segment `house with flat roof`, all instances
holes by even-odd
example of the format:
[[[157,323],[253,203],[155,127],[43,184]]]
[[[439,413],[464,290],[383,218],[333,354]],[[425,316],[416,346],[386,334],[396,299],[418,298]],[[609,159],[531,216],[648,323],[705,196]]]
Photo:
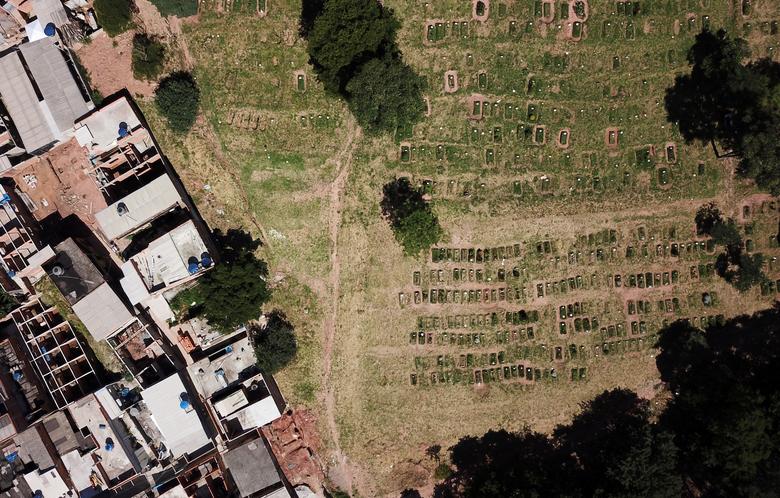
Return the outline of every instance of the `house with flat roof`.
[[[272,379],[266,379],[257,368],[253,349],[247,334],[234,337],[235,340],[222,346],[188,367],[188,372],[198,393],[207,406],[220,431],[227,439],[232,440],[272,422],[280,417],[285,405],[280,393]]]
[[[191,395],[187,390],[179,374],[175,373],[167,378],[143,390],[141,394],[144,402],[162,438],[161,442],[174,459],[195,457],[203,451],[212,448],[212,443],[206,432],[194,405]]]
[[[251,497],[262,498],[289,498],[291,495],[286,487],[282,472],[278,469],[275,459],[261,436],[246,442],[241,445],[222,454],[222,458],[232,482],[241,498]]]

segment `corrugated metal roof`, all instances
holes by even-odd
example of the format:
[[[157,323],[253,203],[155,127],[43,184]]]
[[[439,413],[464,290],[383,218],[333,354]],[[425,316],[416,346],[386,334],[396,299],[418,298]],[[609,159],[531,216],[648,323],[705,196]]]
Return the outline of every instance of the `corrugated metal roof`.
[[[66,62],[64,53],[56,46],[53,38],[48,37],[37,41],[21,45],[20,50],[40,90],[57,126],[61,132],[73,128],[75,120],[85,114],[94,107],[93,103],[85,101],[80,89]]]
[[[103,284],[72,306],[73,310],[94,338],[99,341],[108,338],[117,330],[130,322],[133,318],[129,311],[107,283]]]
[[[41,148],[59,139],[59,133],[49,121],[46,115],[48,111],[38,100],[35,91],[23,66],[18,52],[13,51],[0,58],[0,90],[0,95],[17,130],[27,151],[31,152]]]
[[[170,178],[165,173],[148,184],[98,212],[95,216],[105,236],[111,240],[119,238],[145,225],[155,218],[171,209],[180,201],[180,197]],[[118,207],[122,203],[127,211],[120,215]]]

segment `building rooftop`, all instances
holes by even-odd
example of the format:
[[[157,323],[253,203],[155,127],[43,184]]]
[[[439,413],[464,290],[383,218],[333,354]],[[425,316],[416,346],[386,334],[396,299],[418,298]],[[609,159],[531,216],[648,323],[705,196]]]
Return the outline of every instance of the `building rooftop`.
[[[44,27],[50,23],[54,24],[58,28],[70,23],[66,12],[60,0],[32,0],[32,11],[37,17],[40,23]]]
[[[94,106],[82,89],[77,74],[69,67],[66,53],[55,44],[55,39],[51,37],[46,37],[38,41],[22,44],[19,48],[59,132],[64,132],[72,128],[76,120],[91,110]],[[56,1],[62,10],[61,2]],[[52,13],[46,13],[50,18]]]
[[[134,319],[125,305],[107,283],[103,283],[92,292],[78,302],[73,305],[73,310],[96,340],[102,340],[107,338]]]
[[[55,284],[71,305],[75,304],[92,292],[105,282],[101,273],[88,257],[70,237],[54,247],[55,258],[48,266],[48,273]]]
[[[175,282],[186,278],[200,270],[200,264],[203,254],[208,251],[192,220],[188,221],[150,243],[147,248],[131,258],[135,267],[149,290],[170,285]],[[194,264],[193,271],[189,267]]]
[[[27,151],[32,152],[42,148],[58,140],[59,134],[54,120],[45,103],[39,101],[34,88],[22,63],[19,51],[11,51],[0,58],[0,72],[4,77],[0,79],[0,95],[11,118]]]
[[[24,478],[33,494],[40,492],[44,498],[69,498],[71,491],[55,467],[44,472],[39,472],[38,470],[34,470],[24,475]]]
[[[186,408],[181,408],[182,398],[191,399],[178,373],[177,373],[142,391],[142,397],[152,417],[164,440],[165,445],[176,458],[192,453],[210,444],[210,440],[205,432],[198,415],[189,402]]]
[[[280,476],[273,459],[262,438],[257,438],[223,454],[223,461],[238,489],[241,497],[247,497],[251,495],[266,496],[271,492],[284,487]]]
[[[154,219],[170,210],[182,200],[168,175],[164,174],[137,190],[110,205],[106,208],[96,213],[96,218],[103,233],[109,240],[117,239],[134,231],[150,222]]]
[[[243,338],[228,345],[211,355],[189,366],[188,371],[195,387],[201,396],[205,399],[211,398],[214,394],[222,390],[226,387],[250,376],[245,374],[248,370],[254,373],[256,361],[253,350],[249,342],[248,336]]]
[[[120,123],[126,123],[128,131],[133,131],[143,126],[126,98],[121,98],[104,106],[78,121],[76,125],[76,137],[81,145],[88,147],[93,155],[97,155],[116,146],[119,135]]]

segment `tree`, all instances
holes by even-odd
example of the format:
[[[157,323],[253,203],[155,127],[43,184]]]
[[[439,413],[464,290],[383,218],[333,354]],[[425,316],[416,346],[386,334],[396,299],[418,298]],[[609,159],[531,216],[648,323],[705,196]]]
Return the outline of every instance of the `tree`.
[[[668,120],[679,125],[681,134],[689,142],[696,140],[711,143],[717,154],[716,141],[729,151],[726,155],[738,156],[740,160],[738,171],[775,195],[780,194],[780,146],[775,138],[780,130],[780,64],[767,59],[743,63],[750,55],[747,42],[739,38],[730,38],[723,29],[715,33],[706,30],[698,35],[688,54],[688,61],[692,66],[690,74],[676,77],[674,86],[667,90],[665,100]]]
[[[679,496],[682,489],[682,479],[675,469],[677,453],[670,434],[651,425],[649,403],[639,398],[634,392],[623,389],[615,389],[603,393],[583,405],[583,409],[569,425],[558,427],[554,433],[561,451],[567,454],[574,454],[580,466],[581,486],[586,496],[631,496],[658,497]]]
[[[385,185],[383,189],[384,196],[381,202],[382,213],[389,221],[396,239],[403,246],[405,254],[414,256],[439,241],[443,234],[437,218],[423,197],[420,191],[412,187],[408,179],[400,178]]]
[[[727,281],[733,284],[740,292],[744,292],[766,280],[766,276],[763,272],[763,256],[759,254],[748,255],[740,252],[737,261],[737,267],[736,271],[727,270],[725,277]]]
[[[253,332],[256,361],[258,366],[262,372],[273,375],[289,363],[295,356],[297,352],[297,344],[293,327],[287,320],[284,314],[279,311],[274,311],[268,315],[265,326]]]
[[[702,205],[698,210],[695,217],[695,222],[698,235],[710,235],[714,226],[723,222],[721,212],[711,201],[710,203]]]
[[[162,115],[166,118],[171,129],[179,133],[186,133],[194,124],[198,113],[200,94],[197,84],[189,72],[177,71],[164,78],[159,84],[155,92],[155,103]]]
[[[425,81],[398,57],[386,56],[382,58],[374,58],[363,64],[346,86],[347,101],[351,111],[359,123],[371,134],[393,133],[396,129],[416,122],[423,116],[425,108],[421,90]]]
[[[146,33],[137,33],[133,39],[132,66],[133,74],[137,79],[150,80],[156,79],[162,71],[165,60],[165,46],[158,41],[151,38]]]
[[[93,4],[98,21],[103,29],[109,36],[114,37],[130,29],[133,25],[133,12],[134,6],[131,0],[95,0]]]
[[[18,300],[11,295],[6,292],[0,287],[0,317],[4,317],[12,311],[19,306]]]
[[[308,37],[308,50],[310,61],[326,89],[333,93],[341,93],[360,66],[366,61],[392,50],[398,23],[390,10],[385,8],[375,0],[328,0],[313,22]]]
[[[724,222],[715,223],[710,231],[711,237],[716,244],[723,246],[730,250],[733,250],[740,247],[742,243],[742,239],[736,224],[733,220],[729,220]]]

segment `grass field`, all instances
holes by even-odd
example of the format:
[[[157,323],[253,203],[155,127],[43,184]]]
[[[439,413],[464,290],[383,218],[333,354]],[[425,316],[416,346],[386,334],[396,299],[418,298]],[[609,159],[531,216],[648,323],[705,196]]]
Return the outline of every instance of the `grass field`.
[[[203,95],[203,120],[183,139],[158,130],[166,149],[213,226],[241,225],[265,236],[264,254],[281,281],[274,305],[287,310],[305,342],[301,358],[279,377],[286,396],[321,413],[323,437],[348,456],[351,470],[338,478],[365,498],[429,483],[435,463],[425,458],[425,448],[497,427],[548,430],[570,418],[581,402],[610,387],[626,386],[651,399],[658,394],[652,336],[666,323],[685,316],[698,324],[771,305],[775,288],[738,294],[710,271],[715,256],[695,235],[693,216],[699,206],[710,199],[739,221],[746,239],[770,260],[766,272],[777,281],[780,269],[772,259],[780,254],[771,237],[778,227],[778,203],[732,175],[733,163],[717,160],[709,147],[686,145],[665,118],[663,92],[686,67],[685,53],[704,25],[748,37],[756,56],[775,55],[780,7],[768,0],[753,1],[749,15],[742,15],[742,3],[710,0],[641,0],[637,2],[591,1],[582,20],[567,2],[491,1],[486,22],[473,21],[471,2],[385,2],[403,23],[398,40],[406,60],[427,79],[431,113],[422,123],[391,138],[371,139],[359,134],[343,103],[324,94],[308,66],[304,41],[297,36],[298,2],[201,2],[199,19],[183,30]],[[378,211],[382,184],[403,174],[427,189],[446,232],[445,253],[405,259]],[[334,192],[334,180],[347,167],[344,189]],[[702,304],[703,291],[715,297],[712,307]],[[330,322],[336,335],[331,349],[327,339]],[[323,374],[326,356],[332,358],[332,372]],[[335,427],[327,423],[331,395]],[[516,373],[520,364],[534,379]]]

